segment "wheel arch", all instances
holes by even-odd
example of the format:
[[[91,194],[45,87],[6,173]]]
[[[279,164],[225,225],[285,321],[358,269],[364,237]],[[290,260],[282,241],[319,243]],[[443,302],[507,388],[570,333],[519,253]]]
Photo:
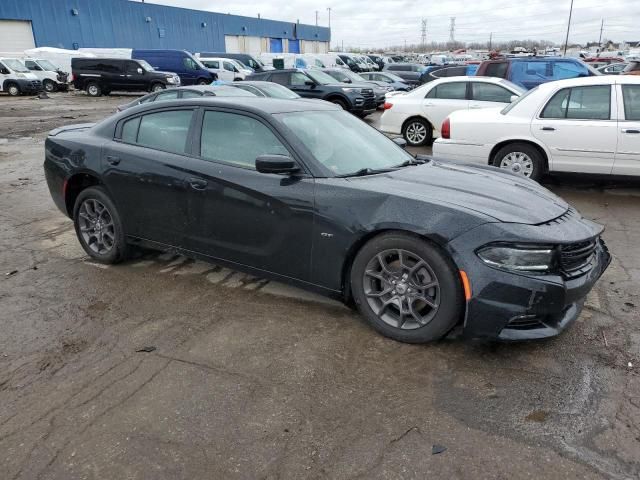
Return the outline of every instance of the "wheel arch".
[[[13,85],[17,86],[20,91],[20,88],[19,83],[12,79],[8,79],[4,81],[3,86],[3,91],[7,91],[9,87],[9,86]]]
[[[549,156],[546,150],[543,146],[536,142],[530,139],[508,139],[499,142],[490,150],[488,161],[488,165],[493,165],[493,160],[498,151],[502,148],[510,144],[515,143],[521,143],[529,145],[535,148],[541,155],[543,159],[545,166],[545,170],[549,172]]]
[[[409,124],[408,123],[414,120],[420,120],[424,121],[429,125],[431,126],[432,135],[432,139],[435,139],[435,130],[436,130],[432,121],[426,117],[422,115],[418,114],[415,115],[412,115],[406,119],[404,121],[401,126],[401,131],[404,136],[405,127]]]
[[[93,186],[102,185],[102,183],[98,176],[90,172],[81,172],[73,175],[66,180],[65,179],[64,196],[65,207],[69,217],[73,218],[73,212],[76,200],[82,191]]]
[[[339,100],[345,103],[348,108],[352,108],[352,102],[345,96],[338,93],[332,93],[323,99],[330,102],[334,100]]]

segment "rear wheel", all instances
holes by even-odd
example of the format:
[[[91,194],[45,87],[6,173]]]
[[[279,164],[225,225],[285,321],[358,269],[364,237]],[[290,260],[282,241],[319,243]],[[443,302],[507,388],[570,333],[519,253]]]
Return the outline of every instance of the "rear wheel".
[[[510,171],[513,173],[520,175],[539,181],[545,170],[545,165],[543,157],[537,149],[529,144],[516,142],[506,145],[499,150],[494,157],[492,162],[494,166]]]
[[[98,97],[102,95],[102,90],[99,84],[95,83],[96,82],[92,82],[87,85],[86,90],[86,91],[88,95],[94,97]]]
[[[17,84],[14,84],[12,83],[7,85],[7,92],[12,96],[17,96],[21,93],[19,88]]]
[[[76,200],[74,208],[74,224],[77,236],[85,252],[96,261],[109,264],[118,262],[126,258],[127,246],[121,220],[115,206],[105,191],[100,187],[88,187],[81,192]]]
[[[396,340],[409,343],[423,343],[439,339],[448,333],[458,322],[463,312],[464,302],[461,284],[454,265],[440,249],[425,240],[399,232],[380,235],[366,244],[358,253],[353,263],[350,278],[353,297],[359,311],[373,328],[384,335]]]
[[[50,93],[55,91],[57,90],[55,82],[49,79],[45,79],[43,82],[43,86],[45,90],[45,91]]]
[[[421,146],[433,143],[433,129],[430,123],[423,119],[410,119],[404,126],[402,133],[404,138],[410,146]]]

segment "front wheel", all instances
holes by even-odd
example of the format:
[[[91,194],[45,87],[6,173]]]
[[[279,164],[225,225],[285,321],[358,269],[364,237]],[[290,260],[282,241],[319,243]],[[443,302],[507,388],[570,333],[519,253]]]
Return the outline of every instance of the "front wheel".
[[[433,129],[430,123],[422,119],[412,119],[405,124],[402,133],[404,138],[410,146],[421,146],[433,143]]]
[[[21,94],[19,87],[15,84],[10,84],[9,86],[8,84],[7,90],[10,96],[17,96]]]
[[[199,85],[209,85],[211,82],[205,79],[201,79],[196,83]]]
[[[348,110],[348,106],[346,102],[343,100],[339,98],[335,98],[328,101],[335,104],[339,106],[344,110]]]
[[[165,87],[163,84],[159,83],[154,83],[151,89],[152,92],[157,92],[161,91],[165,89]]]
[[[43,83],[43,88],[44,86],[45,91],[49,93],[54,92],[57,90],[55,82],[51,81],[53,80],[45,79]]]
[[[534,147],[525,143],[512,143],[501,148],[496,154],[493,159],[493,165],[519,175],[539,181],[544,173],[544,161],[538,150]]]
[[[73,216],[76,233],[81,245],[87,254],[100,263],[111,264],[119,262],[126,257],[127,247],[121,220],[115,206],[105,191],[100,187],[89,187],[80,193],[75,203]]]
[[[420,238],[399,232],[380,235],[369,242],[359,251],[353,263],[350,278],[353,297],[359,311],[371,326],[384,335],[396,340],[409,343],[424,343],[442,338],[455,326],[462,317],[464,302],[462,287],[456,268],[448,257],[437,247]]]

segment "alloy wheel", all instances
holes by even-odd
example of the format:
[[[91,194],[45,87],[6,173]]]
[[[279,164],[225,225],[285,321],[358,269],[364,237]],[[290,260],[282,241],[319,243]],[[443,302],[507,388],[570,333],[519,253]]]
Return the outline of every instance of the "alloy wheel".
[[[525,152],[511,152],[502,158],[499,166],[512,172],[530,178],[534,170],[534,162]]]
[[[427,134],[427,129],[422,123],[418,122],[413,122],[408,125],[405,132],[406,138],[411,144],[419,144],[425,141]]]
[[[17,96],[20,92],[19,88],[17,86],[11,85],[8,90],[9,94],[12,96]]]
[[[420,328],[428,324],[437,313],[440,303],[440,284],[432,268],[425,260],[415,253],[402,249],[394,249],[380,252],[369,261],[364,273],[363,284],[365,297],[371,309],[381,320],[393,327],[407,330]]]
[[[109,253],[114,247],[116,235],[114,222],[111,214],[105,206],[99,201],[93,198],[89,198],[84,201],[80,207],[78,215],[79,217],[78,222],[80,233],[86,245],[94,252],[103,255]]]
[[[45,81],[44,84],[44,89],[48,92],[53,92],[55,89],[55,84],[51,81]]]
[[[164,87],[160,84],[155,84],[153,88],[152,89],[153,92],[158,92],[164,90]]]
[[[97,86],[95,85],[90,85],[88,89],[88,93],[92,96],[97,96],[99,91]]]

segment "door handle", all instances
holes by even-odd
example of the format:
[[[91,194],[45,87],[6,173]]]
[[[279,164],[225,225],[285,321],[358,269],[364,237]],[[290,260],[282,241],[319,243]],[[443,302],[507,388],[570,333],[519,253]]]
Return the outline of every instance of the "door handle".
[[[107,162],[112,165],[117,165],[119,164],[121,160],[120,157],[110,155],[106,157]]]
[[[553,127],[551,127],[545,126],[540,129],[543,131],[553,131],[557,130]]]
[[[424,106],[429,107],[433,106],[436,104],[429,102],[428,102],[424,104]]]
[[[621,129],[622,133],[633,134],[640,134],[640,130],[636,129]]]
[[[204,190],[207,186],[207,181],[202,179],[196,178],[189,178],[187,181],[192,188],[198,190]]]
[[[482,106],[478,105],[470,105],[470,107],[468,108],[473,109],[479,109],[483,108]]]

